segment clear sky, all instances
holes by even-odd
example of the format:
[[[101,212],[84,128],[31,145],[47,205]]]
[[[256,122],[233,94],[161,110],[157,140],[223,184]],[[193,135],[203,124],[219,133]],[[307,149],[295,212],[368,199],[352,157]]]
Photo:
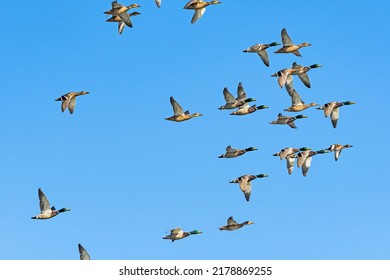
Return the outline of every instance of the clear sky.
[[[95,259],[390,259],[389,186],[386,150],[389,144],[388,103],[389,29],[389,1],[322,2],[228,1],[208,7],[203,17],[194,24],[190,23],[193,12],[182,8],[187,2],[163,0],[161,8],[157,8],[153,0],[139,0],[139,16],[132,18],[134,28],[126,28],[121,36],[117,31],[117,24],[107,22],[103,11],[110,9],[110,1],[28,1],[18,4],[2,0],[0,89],[1,151],[0,193],[2,220],[0,235],[0,259],[78,259],[77,243],[81,243]],[[310,108],[303,112],[309,118],[296,121],[298,129],[268,124],[285,108],[290,107],[290,98],[270,75],[291,65],[295,61],[303,66],[318,63],[324,67],[309,71],[312,86],[309,90],[298,79],[294,80],[295,87],[305,102],[355,101],[356,105],[341,107],[338,126],[335,130],[322,111]],[[271,155],[286,147],[310,147],[315,150],[327,148],[334,143],[351,144],[355,147],[343,151],[337,163],[331,154],[315,156],[306,178],[296,166],[291,176],[287,174],[286,163]],[[289,54],[274,54],[275,48],[268,49],[270,64],[268,69],[255,54],[243,53],[244,49],[256,43],[281,42],[280,31],[285,27],[294,43],[309,42],[312,46],[301,49],[302,58]],[[246,116],[231,116],[229,110],[217,110],[224,102],[222,91],[225,86],[234,94],[240,81],[249,96],[270,107]],[[50,220],[31,220],[39,211],[37,189],[41,187],[53,206],[72,209]],[[202,117],[178,124],[163,119],[173,114],[169,99],[173,95],[186,111],[203,113]],[[242,175],[265,173],[270,177],[253,181],[251,201],[247,203],[238,185],[228,182]],[[90,91],[89,95],[78,97],[74,114],[62,113],[56,98],[69,91]],[[175,242],[161,239],[173,227],[181,227],[187,231],[197,229],[204,232]],[[239,148],[253,146],[259,149],[234,159],[218,159],[228,145]],[[230,215],[240,222],[249,220],[255,223],[233,232],[218,231]]]

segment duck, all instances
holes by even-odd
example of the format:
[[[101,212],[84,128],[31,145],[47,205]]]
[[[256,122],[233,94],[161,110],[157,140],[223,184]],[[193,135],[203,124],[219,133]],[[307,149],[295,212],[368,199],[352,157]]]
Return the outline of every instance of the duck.
[[[191,23],[193,24],[199,19],[202,17],[205,11],[207,6],[216,4],[220,4],[223,2],[217,1],[211,1],[209,2],[201,0],[191,0],[184,5],[184,9],[190,9],[194,10],[194,14],[192,18]]]
[[[300,48],[304,47],[311,46],[311,44],[306,42],[302,43],[298,45],[293,44],[293,43],[285,28],[283,28],[281,32],[281,35],[283,47],[273,52],[276,53],[292,53],[297,56],[302,56],[299,51]]]
[[[132,4],[128,6],[125,6],[121,4],[116,1],[113,1],[111,4],[112,8],[110,10],[103,12],[106,14],[120,15],[127,12],[129,10],[133,8],[137,8],[141,7],[140,5],[136,4]]]
[[[41,212],[37,215],[30,218],[33,219],[48,219],[52,218],[56,216],[60,213],[66,212],[71,210],[67,208],[62,208],[59,210],[55,210],[57,209],[53,206],[54,207],[50,207],[50,203],[41,189],[41,188],[38,189],[39,203]]]
[[[306,147],[299,148],[287,147],[276,153],[272,155],[275,156],[279,156],[280,158],[280,160],[285,159],[286,159],[287,168],[288,174],[290,174],[291,176],[294,167],[295,161],[295,160],[297,157],[296,153],[302,151],[310,150],[310,148]]]
[[[258,110],[269,108],[268,106],[264,105],[257,106],[255,105],[249,106],[248,104],[244,104],[244,105],[240,107],[235,111],[229,114],[232,115],[245,115],[250,114]]]
[[[294,68],[294,73],[293,71],[292,75],[297,75],[305,86],[309,88],[311,87],[310,80],[307,74],[307,73],[309,70],[322,67],[322,65],[318,64],[313,64],[309,66],[302,66],[298,64],[295,62],[293,62],[292,67],[293,70]]]
[[[292,105],[289,108],[285,109],[284,110],[284,111],[293,112],[299,112],[304,110],[310,107],[314,107],[319,105],[316,103],[310,102],[312,103],[305,104],[300,97],[300,96],[296,90],[294,89],[292,90],[291,101]]]
[[[232,148],[230,145],[226,147],[226,153],[221,155],[217,157],[220,158],[232,158],[240,156],[246,153],[246,152],[258,150],[257,148],[251,147],[244,149],[240,149]]]
[[[242,223],[237,223],[231,215],[227,220],[227,225],[222,226],[218,228],[220,231],[224,230],[231,231],[239,229],[246,225],[250,225],[255,223],[251,221],[246,221]]]
[[[278,115],[278,119],[270,122],[270,124],[286,124],[292,128],[297,128],[295,125],[294,121],[297,119],[307,118],[307,116],[301,115],[301,114],[294,117],[295,116],[283,116],[280,112]]]
[[[324,154],[330,152],[326,150],[311,151],[313,150],[306,150],[308,151],[304,151],[300,152],[296,155],[298,159],[298,163],[297,164],[298,168],[302,167],[302,174],[305,178],[311,165],[312,160],[312,156],[319,154]]]
[[[334,157],[336,162],[339,158],[341,151],[346,148],[350,148],[353,147],[352,145],[348,144],[344,145],[338,144],[333,144],[328,148],[326,150],[334,152]]]
[[[79,243],[78,246],[78,248],[80,256],[80,260],[90,260],[90,256],[84,247]]]
[[[181,227],[178,227],[171,230],[170,229],[170,234],[163,237],[163,239],[167,239],[172,241],[173,243],[175,240],[179,240],[187,237],[191,235],[200,234],[202,234],[202,232],[198,230],[194,230],[189,232],[186,232],[181,229]]]
[[[161,0],[155,0],[156,5],[159,9],[161,5]]]
[[[240,188],[241,190],[244,194],[246,201],[248,201],[249,202],[251,194],[251,181],[255,180],[257,178],[261,178],[268,177],[268,175],[266,174],[252,175],[248,174],[239,177],[233,180],[229,181],[229,183],[239,183]]]
[[[134,16],[142,14],[138,12],[133,12],[129,14],[125,13],[124,14],[128,15],[126,16],[123,15],[122,18],[119,15],[114,15],[110,18],[105,21],[110,22],[118,22],[118,33],[121,34],[122,34],[123,31],[126,24],[128,26],[131,28],[133,27],[132,23],[130,19],[133,15]],[[126,22],[121,19],[123,18],[126,18]]]
[[[229,109],[233,109],[238,108],[250,102],[256,101],[256,99],[252,98],[247,98],[246,92],[244,90],[241,82],[239,82],[237,89],[237,98],[234,98],[234,97],[230,92],[227,87],[224,88],[223,93],[226,104],[219,107],[218,109],[220,110]]]
[[[66,94],[54,100],[57,101],[62,101],[61,108],[62,112],[63,112],[68,108],[70,114],[73,114],[75,108],[76,102],[76,97],[83,95],[89,94],[89,92],[87,91],[82,91],[78,92],[69,92]]]
[[[324,114],[326,118],[327,117],[330,115],[331,120],[333,128],[336,128],[337,126],[338,121],[339,117],[339,107],[346,105],[351,105],[356,104],[356,103],[352,101],[347,101],[341,102],[331,101],[333,102],[329,102],[315,109],[324,110]]]
[[[189,114],[191,113],[187,110],[188,111],[184,112],[181,106],[176,101],[172,95],[170,98],[170,102],[173,108],[174,115],[170,117],[164,118],[167,120],[171,121],[180,122],[188,120],[192,118],[201,116],[203,115],[199,113]]]
[[[257,53],[258,55],[266,66],[269,67],[269,59],[268,54],[266,50],[267,48],[275,46],[280,45],[280,43],[274,42],[267,44],[256,44],[251,46],[244,50],[242,51],[244,52],[253,53]]]

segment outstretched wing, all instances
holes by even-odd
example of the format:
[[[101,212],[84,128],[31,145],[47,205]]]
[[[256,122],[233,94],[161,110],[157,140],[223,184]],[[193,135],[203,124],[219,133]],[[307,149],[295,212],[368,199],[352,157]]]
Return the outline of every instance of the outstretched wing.
[[[38,193],[40,204],[40,208],[41,212],[43,212],[51,209],[50,204],[48,200],[45,195],[40,188],[38,189]]]
[[[225,103],[232,103],[236,101],[236,100],[233,95],[229,92],[229,90],[225,87],[223,91],[225,101],[227,102]]]
[[[170,98],[170,102],[173,108],[174,115],[177,116],[183,115],[183,113],[184,113],[182,108],[176,101],[173,97],[172,95]]]
[[[226,147],[226,152],[228,153],[232,153],[237,152],[237,149],[234,148],[233,149],[230,145]]]
[[[194,24],[198,19],[202,17],[206,9],[204,8],[200,9],[196,9],[194,12],[194,14],[192,18],[191,23]]]
[[[307,176],[306,175],[310,167],[312,159],[312,157],[307,157],[305,161],[303,162],[302,167],[302,172],[303,176]]]
[[[293,153],[292,155],[288,155],[285,157],[287,165],[288,174],[291,174],[293,170],[295,161],[295,156]]]
[[[90,256],[83,246],[80,244],[78,244],[78,247],[80,256],[80,260],[90,260]]]
[[[229,217],[227,221],[227,224],[230,225],[237,225],[237,222],[232,218],[234,217]]]
[[[117,15],[122,19],[122,20],[125,24],[131,28],[133,27],[132,23],[130,19],[130,15],[129,14],[125,12],[126,13],[121,13]]]
[[[281,32],[281,35],[283,46],[289,46],[293,45],[293,43],[287,32],[285,28],[283,28]]]
[[[262,60],[264,64],[268,67],[269,65],[269,59],[268,54],[266,50],[264,50],[257,52],[257,53]]]
[[[299,105],[305,104],[304,103],[301,99],[299,95],[296,91],[295,89],[294,89],[291,96],[292,106]]]
[[[335,108],[331,111],[330,118],[331,116],[331,121],[334,128],[338,127],[337,126],[337,124],[339,117],[339,108]]]
[[[243,100],[247,98],[241,82],[239,82],[237,90],[237,100]]]

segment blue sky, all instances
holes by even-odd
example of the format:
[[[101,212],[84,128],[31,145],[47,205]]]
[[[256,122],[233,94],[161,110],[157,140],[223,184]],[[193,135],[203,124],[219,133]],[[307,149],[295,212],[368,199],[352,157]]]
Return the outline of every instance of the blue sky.
[[[119,36],[116,23],[107,23],[103,11],[110,9],[110,1],[46,1],[39,3],[25,2],[13,13],[14,3],[2,2],[1,50],[1,160],[0,191],[2,222],[0,259],[59,260],[78,259],[77,243],[82,243],[94,259],[390,259],[390,242],[388,168],[385,152],[388,144],[387,108],[390,98],[385,86],[388,72],[388,1],[346,3],[331,1],[324,3],[296,2],[223,1],[221,5],[210,6],[198,22],[191,24],[192,11],[183,10],[186,1],[163,1],[159,10],[152,0],[141,0],[140,16],[133,18],[133,29],[127,28]],[[290,98],[270,75],[291,65],[295,61],[303,65],[318,63],[324,66],[309,72],[312,88],[308,89],[296,78],[295,87],[305,102],[355,101],[356,105],[341,107],[338,127],[334,129],[321,111],[310,108],[303,112],[308,118],[296,122],[298,129],[268,124],[290,105]],[[306,178],[296,166],[292,175],[287,174],[285,162],[271,155],[288,146],[323,149],[334,143],[353,144],[353,148],[343,151],[337,163],[331,154],[316,156]],[[280,31],[285,27],[294,43],[310,42],[313,46],[301,49],[302,57],[273,53],[276,48],[269,49],[270,67],[266,67],[256,55],[241,52],[255,43],[281,42]],[[230,111],[217,110],[224,102],[222,91],[225,86],[234,94],[240,81],[249,96],[270,107],[246,116],[229,116]],[[72,209],[52,219],[43,221],[29,219],[39,212],[37,190],[40,186],[53,206]],[[228,182],[242,175],[265,173],[270,177],[254,181],[251,201],[247,203],[238,186]],[[172,115],[170,95],[192,113],[199,112],[204,116],[182,123],[167,122],[164,118]],[[62,112],[56,98],[68,92],[90,90],[90,95],[78,97],[74,115]],[[189,231],[196,229],[204,232],[173,243],[162,238],[170,228],[179,227]],[[256,147],[260,149],[235,159],[218,159],[228,145],[239,148]],[[218,231],[230,215],[240,222],[251,220],[254,224],[232,232]]]

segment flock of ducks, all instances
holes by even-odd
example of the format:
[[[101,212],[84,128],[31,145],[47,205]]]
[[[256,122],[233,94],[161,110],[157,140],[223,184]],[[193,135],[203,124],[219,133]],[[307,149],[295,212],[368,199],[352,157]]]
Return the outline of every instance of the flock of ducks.
[[[127,13],[130,9],[142,7],[137,4],[133,4],[126,6],[121,4],[114,0],[111,4],[111,9],[103,13],[111,16],[112,17],[106,20],[108,22],[118,22],[118,33],[121,35],[126,25],[132,29],[133,25],[131,19],[131,17],[142,14],[135,11],[136,12]],[[194,10],[194,13],[191,22],[193,24],[201,18],[206,11],[206,7],[210,5],[220,4],[223,2],[213,0],[208,2],[201,0],[191,0],[182,8],[189,10]],[[161,6],[161,0],[155,0],[156,5],[159,9]]]
[[[311,87],[310,81],[307,72],[312,69],[321,68],[320,64],[313,64],[309,66],[302,66],[294,62],[291,67],[282,69],[270,76],[278,78],[278,84],[280,88],[285,87],[288,94],[291,99],[291,106],[283,111],[290,112],[299,112],[315,106],[319,110],[323,110],[325,117],[331,116],[332,126],[336,129],[339,116],[339,108],[345,105],[351,105],[356,103],[351,101],[338,102],[332,101],[320,106],[316,103],[304,103],[293,85],[293,76],[297,76],[307,88]],[[307,147],[298,148],[292,147],[287,147],[272,155],[286,160],[288,174],[292,174],[296,159],[298,168],[301,168],[303,176],[307,175],[314,155],[334,152],[335,162],[339,159],[341,150],[352,147],[352,145],[331,144],[328,148],[315,151]],[[248,105],[257,100],[253,97],[248,98],[241,82],[237,86],[237,98],[230,93],[226,86],[223,90],[225,104],[217,108],[221,110],[235,110],[229,115],[247,115],[269,107],[265,105]],[[140,7],[137,3],[126,6],[113,0],[110,10],[103,12],[111,17],[106,21],[118,23],[118,33],[122,33],[125,26],[132,27],[131,17],[141,14],[137,12],[127,13],[131,9]],[[62,208],[58,210],[50,204],[43,191],[39,188],[38,192],[40,211],[38,215],[32,217],[32,219],[50,219],[61,213],[71,210],[67,208]],[[281,30],[282,46],[273,53],[291,53],[299,57],[301,56],[300,49],[312,45],[305,42],[298,45],[294,45],[285,28]],[[178,122],[188,121],[193,118],[202,116],[201,112],[191,114],[188,110],[184,111],[180,104],[171,95],[170,100],[174,115],[164,118],[169,121]],[[246,201],[249,202],[252,191],[252,181],[258,178],[264,178],[269,176],[262,173],[257,175],[246,174],[228,182],[238,184],[240,189],[243,193]],[[195,23],[204,13],[207,6],[222,3],[217,1],[190,0],[183,9],[191,9],[195,12],[190,23]],[[54,100],[62,102],[61,107],[63,113],[67,108],[70,114],[74,113],[77,97],[89,94],[88,90],[78,92],[69,92]],[[257,53],[264,64],[269,67],[269,57],[266,50],[271,47],[275,47],[281,44],[274,42],[267,44],[254,44],[242,52]],[[184,231],[179,227],[171,229],[163,239],[174,241],[182,239],[192,235],[203,234],[200,230]],[[277,119],[270,122],[270,124],[283,124],[296,129],[295,121],[308,117],[301,114],[293,116],[286,116],[279,113]],[[229,145],[224,153],[217,158],[235,158],[258,149],[251,147],[243,149],[233,148]],[[238,224],[231,215],[227,220],[227,224],[217,228],[221,230],[233,231],[241,228],[246,225],[255,224],[251,221],[246,221]],[[78,244],[80,260],[89,260],[90,256],[82,245]],[[157,7],[161,7],[161,1],[155,0]]]

